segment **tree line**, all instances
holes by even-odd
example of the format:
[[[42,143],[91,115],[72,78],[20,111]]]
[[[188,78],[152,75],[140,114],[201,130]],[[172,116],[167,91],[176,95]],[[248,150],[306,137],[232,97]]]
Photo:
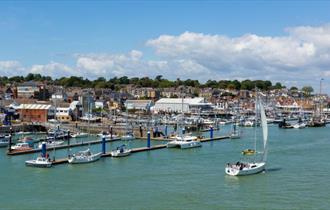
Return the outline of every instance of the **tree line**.
[[[261,90],[266,90],[279,89],[286,88],[279,81],[274,84],[268,80],[245,80],[241,81],[235,80],[209,80],[204,83],[200,83],[198,80],[194,80],[190,79],[184,80],[179,79],[173,80],[164,79],[162,75],[157,75],[154,79],[147,77],[142,77],[140,78],[136,77],[128,78],[127,76],[119,77],[114,77],[108,80],[104,77],[100,77],[94,80],[90,80],[86,78],[74,76],[68,77],[63,77],[54,79],[49,76],[43,76],[39,74],[33,74],[31,73],[26,76],[0,77],[0,84],[2,85],[10,83],[20,83],[28,81],[36,81],[41,82],[52,85],[60,85],[66,87],[96,88],[109,88],[114,90],[130,84],[136,87],[168,88],[172,87],[187,86],[199,88],[217,88],[221,89],[244,90],[252,90],[256,87]]]

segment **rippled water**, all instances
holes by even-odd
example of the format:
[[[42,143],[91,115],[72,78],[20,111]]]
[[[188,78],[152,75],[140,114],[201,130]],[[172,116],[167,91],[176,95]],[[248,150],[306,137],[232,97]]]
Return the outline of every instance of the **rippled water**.
[[[269,155],[266,172],[252,176],[240,177],[231,177],[224,174],[224,167],[227,162],[236,162],[240,157],[240,150],[253,146],[254,128],[242,128],[243,135],[242,139],[218,141],[203,143],[203,147],[188,150],[166,149],[133,154],[129,157],[120,159],[106,158],[92,164],[80,165],[59,165],[49,169],[42,169],[26,167],[24,161],[37,155],[5,156],[5,149],[0,150],[1,179],[0,198],[0,209],[328,209],[330,205],[330,189],[329,184],[330,165],[328,161],[330,149],[329,127],[323,128],[308,128],[300,130],[282,130],[274,126],[269,126]],[[66,149],[55,151],[57,158],[64,157],[68,154]],[[133,141],[132,147],[146,146],[146,141]],[[108,150],[115,148],[121,141],[106,145]],[[217,134],[224,135],[230,129],[227,125]],[[93,145],[91,150],[96,151],[101,149],[101,145]],[[75,148],[70,153],[87,147]],[[151,142],[155,145],[162,142]]]

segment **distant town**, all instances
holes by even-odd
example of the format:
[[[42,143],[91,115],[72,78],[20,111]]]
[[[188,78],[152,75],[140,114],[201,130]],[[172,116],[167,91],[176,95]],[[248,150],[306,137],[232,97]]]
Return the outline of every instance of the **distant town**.
[[[255,105],[255,91],[259,91],[263,96],[268,108],[267,116],[271,118],[282,117],[296,117],[301,113],[312,115],[316,112],[321,113],[327,118],[329,103],[327,94],[315,93],[311,86],[306,86],[300,89],[296,87],[286,87],[278,82],[274,84],[270,81],[255,80],[234,81],[223,80],[219,81],[209,80],[203,84],[196,80],[179,80],[171,81],[164,78],[160,75],[152,79],[147,77],[139,78],[117,77],[107,80],[102,77],[95,80],[90,80],[79,77],[65,77],[56,79],[38,74],[29,74],[25,77],[21,76],[9,77],[0,77],[1,111],[1,122],[5,125],[24,123],[43,123],[56,122],[66,124],[76,124],[80,122],[114,124],[121,121],[126,111],[133,115],[141,117],[159,114],[175,114],[183,112],[188,115],[201,115],[205,118],[215,116],[228,119],[233,116],[254,113]]]

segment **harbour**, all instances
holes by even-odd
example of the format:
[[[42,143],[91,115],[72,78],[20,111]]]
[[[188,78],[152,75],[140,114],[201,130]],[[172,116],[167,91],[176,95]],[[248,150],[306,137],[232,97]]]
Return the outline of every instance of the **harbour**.
[[[147,205],[151,208],[172,208],[177,209],[178,202],[192,209],[209,208],[216,209],[239,208],[239,206],[247,205],[251,208],[289,209],[297,207],[315,209],[323,209],[330,205],[327,196],[327,176],[330,170],[327,166],[326,160],[330,146],[327,136],[330,127],[299,130],[286,130],[280,129],[276,126],[270,126],[270,143],[269,162],[266,172],[258,175],[240,178],[224,176],[224,167],[226,163],[235,160],[240,151],[245,148],[246,144],[253,144],[254,128],[243,128],[242,139],[204,142],[202,147],[189,150],[163,149],[152,151],[138,152],[132,156],[120,159],[104,158],[97,162],[85,165],[56,165],[50,169],[41,169],[25,167],[23,161],[36,155],[30,154],[19,156],[8,156],[2,154],[1,165],[6,172],[0,174],[3,185],[0,193],[6,193],[6,199],[1,197],[2,208],[19,208],[14,201],[18,195],[23,202],[27,202],[25,208],[44,209],[52,209],[71,204],[72,199],[82,199],[75,207],[83,209],[106,209],[111,205],[111,208],[121,208],[124,202],[126,208],[143,208]],[[143,148],[148,143],[144,140],[134,140],[131,148]],[[214,136],[220,136],[229,131],[231,126],[223,126],[221,132],[215,131]],[[55,157],[66,157],[67,150],[58,150]],[[122,143],[119,142],[107,143],[108,151]],[[90,145],[93,151],[100,150],[100,145]],[[158,140],[150,142],[155,146],[158,141],[161,149],[165,146]],[[43,203],[36,203],[35,197],[43,197]],[[262,203],[254,202],[260,195],[262,194]],[[60,203],[54,200],[54,196],[62,201]],[[86,194],[86,189],[94,192]],[[143,186],[144,194],[139,193]],[[319,167],[313,167],[316,161]],[[193,204],[186,196],[194,200]],[[6,149],[0,148],[3,154]],[[107,202],[111,196],[111,204]],[[292,175],[299,172],[299,176]],[[244,196],[244,200],[237,198]],[[127,202],[128,197],[133,199]],[[145,197],[149,198],[147,204]]]
[[[330,1],[213,1],[191,0],[177,1],[123,0],[94,1],[90,0],[50,1],[29,0],[25,1],[0,1],[0,210],[224,210],[326,210],[330,208],[329,168],[330,137]]]

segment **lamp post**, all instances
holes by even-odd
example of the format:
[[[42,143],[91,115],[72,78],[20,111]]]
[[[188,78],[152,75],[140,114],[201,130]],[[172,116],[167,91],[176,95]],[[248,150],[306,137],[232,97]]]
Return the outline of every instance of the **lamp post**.
[[[319,96],[320,100],[320,115],[322,118],[322,111],[323,107],[322,109],[323,103],[321,94],[322,88],[322,81],[325,79],[321,78],[320,81],[320,92]]]

